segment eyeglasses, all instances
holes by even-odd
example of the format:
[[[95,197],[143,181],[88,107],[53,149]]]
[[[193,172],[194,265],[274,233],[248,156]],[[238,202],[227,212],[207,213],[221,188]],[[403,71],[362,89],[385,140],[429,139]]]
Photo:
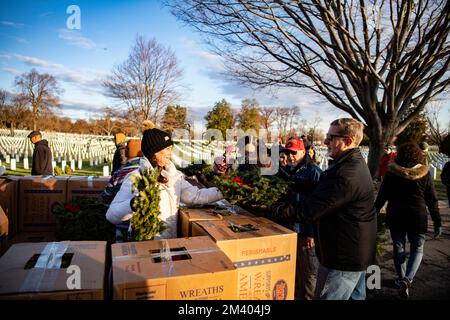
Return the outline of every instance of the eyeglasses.
[[[343,135],[327,134],[326,136],[326,140],[332,141],[335,138],[348,138],[348,136],[344,135]]]
[[[297,151],[287,150],[284,151],[284,152],[287,156],[291,155],[295,155],[293,156],[297,155]]]

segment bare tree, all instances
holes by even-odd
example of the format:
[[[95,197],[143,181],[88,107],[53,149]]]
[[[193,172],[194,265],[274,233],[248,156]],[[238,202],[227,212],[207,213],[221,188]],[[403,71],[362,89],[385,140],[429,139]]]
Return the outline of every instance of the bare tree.
[[[272,124],[274,120],[274,114],[275,108],[271,107],[263,107],[259,109],[261,118],[261,127],[267,131],[268,139],[268,141],[272,141],[272,134],[271,130]]]
[[[29,115],[29,110],[27,105],[28,101],[26,97],[22,94],[17,94],[15,95],[10,93],[5,90],[0,90],[0,113],[1,121],[6,124],[6,126],[10,128],[10,135],[13,136],[15,135],[15,129],[22,123],[26,122],[27,118]]]
[[[117,129],[118,127],[117,121],[114,120],[122,115],[119,113],[112,108],[107,106],[106,106],[101,109],[101,114],[100,119],[96,120],[96,125],[101,129],[101,133],[107,135],[112,135],[113,131]]]
[[[276,107],[275,110],[275,120],[277,124],[278,134],[282,141],[284,142],[286,138],[290,111],[290,108],[284,107]]]
[[[310,133],[311,137],[310,138],[311,142],[317,141],[317,137],[316,134],[318,131],[317,129],[320,125],[323,119],[322,118],[319,111],[316,111],[315,114],[314,118],[311,125],[310,126]]]
[[[38,73],[34,68],[29,73],[25,73],[15,78],[15,84],[19,89],[31,107],[33,130],[37,129],[36,123],[39,116],[54,107],[61,107],[58,95],[62,93],[62,90],[59,86],[55,78],[51,75],[46,73],[42,74]]]
[[[177,90],[182,76],[182,72],[178,65],[178,61],[170,48],[166,48],[157,43],[155,39],[146,40],[143,36],[138,35],[129,55],[127,59],[121,64],[113,68],[111,77],[105,80],[103,84],[110,96],[117,99],[127,106],[128,110],[131,114],[131,118],[137,123],[141,123],[145,120],[152,120],[155,124],[159,120],[163,113],[164,108],[168,105],[174,103],[178,96]]]
[[[307,89],[322,96],[334,106],[365,124],[365,132],[370,139],[369,168],[375,177],[383,144],[403,131],[408,124],[423,111],[428,101],[448,89],[450,52],[448,37],[450,26],[450,0],[424,0],[296,1],[269,0],[265,1],[236,0],[231,2],[219,0],[179,0],[167,2],[176,16],[202,33],[214,52],[227,60],[226,66],[233,76],[245,83],[249,83],[257,87],[282,86]]]
[[[428,137],[429,143],[440,146],[444,139],[448,133],[448,128],[442,128],[440,121],[441,121],[440,116],[440,112],[442,109],[442,101],[432,101],[427,105],[427,109],[426,116],[428,124]]]

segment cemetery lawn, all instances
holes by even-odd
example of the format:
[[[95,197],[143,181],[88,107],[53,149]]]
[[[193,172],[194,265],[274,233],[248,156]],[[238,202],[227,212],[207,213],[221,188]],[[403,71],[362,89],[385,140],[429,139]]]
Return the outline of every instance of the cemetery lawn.
[[[437,179],[434,182],[436,192],[438,200],[447,200],[446,187],[442,184],[440,176],[441,176],[441,170],[437,170],[437,174],[436,175]]]

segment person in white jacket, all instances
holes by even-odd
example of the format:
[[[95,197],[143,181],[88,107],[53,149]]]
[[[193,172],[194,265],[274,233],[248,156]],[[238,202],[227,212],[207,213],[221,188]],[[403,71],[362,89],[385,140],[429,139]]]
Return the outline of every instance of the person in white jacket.
[[[173,143],[168,133],[156,128],[152,128],[144,132],[142,140],[142,148],[143,156],[140,161],[140,169],[159,167],[162,168],[159,185],[160,189],[160,219],[166,223],[166,228],[162,233],[155,236],[155,239],[162,239],[177,238],[178,207],[180,202],[187,204],[204,204],[214,202],[223,199],[222,193],[216,188],[199,189],[185,180],[184,174],[177,170],[175,166],[170,160],[172,153],[172,147]],[[118,224],[124,221],[129,221],[132,217],[134,213],[131,207],[131,201],[139,193],[131,191],[133,183],[131,180],[131,175],[141,175],[138,169],[127,175],[119,191],[112,202],[106,214],[107,220],[114,224]]]

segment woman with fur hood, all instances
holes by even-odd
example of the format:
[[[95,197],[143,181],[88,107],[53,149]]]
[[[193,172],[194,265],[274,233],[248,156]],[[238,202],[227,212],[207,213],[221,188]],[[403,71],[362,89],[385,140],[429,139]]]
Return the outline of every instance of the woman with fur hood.
[[[140,172],[147,168],[154,168],[157,166],[162,169],[160,177],[158,179],[160,190],[160,219],[165,222],[166,229],[160,234],[156,235],[154,239],[162,239],[177,238],[178,207],[180,202],[187,204],[204,204],[214,202],[223,199],[223,195],[217,188],[199,189],[185,180],[183,173],[177,170],[175,166],[170,160],[172,153],[172,147],[173,143],[169,134],[157,128],[153,128],[144,131],[142,140],[141,149],[144,156],[140,160],[140,168],[129,173],[125,178],[119,191],[112,202],[106,214],[107,220],[114,224],[118,224],[124,221],[129,221],[133,215],[132,204],[133,200],[137,193],[133,193],[132,188],[133,183],[131,177],[133,175],[140,175]]]
[[[398,148],[397,158],[388,167],[388,171],[383,180],[375,204],[378,213],[387,201],[388,202],[386,212],[386,222],[390,229],[393,246],[394,264],[398,278],[395,282],[399,287],[399,294],[405,298],[409,297],[411,285],[422,260],[425,240],[425,235],[427,231],[427,208],[434,223],[435,237],[441,235],[441,219],[433,180],[429,172],[429,168],[426,164],[422,150],[414,143],[406,143]],[[407,235],[410,245],[410,253],[408,261],[406,261],[405,247]]]

